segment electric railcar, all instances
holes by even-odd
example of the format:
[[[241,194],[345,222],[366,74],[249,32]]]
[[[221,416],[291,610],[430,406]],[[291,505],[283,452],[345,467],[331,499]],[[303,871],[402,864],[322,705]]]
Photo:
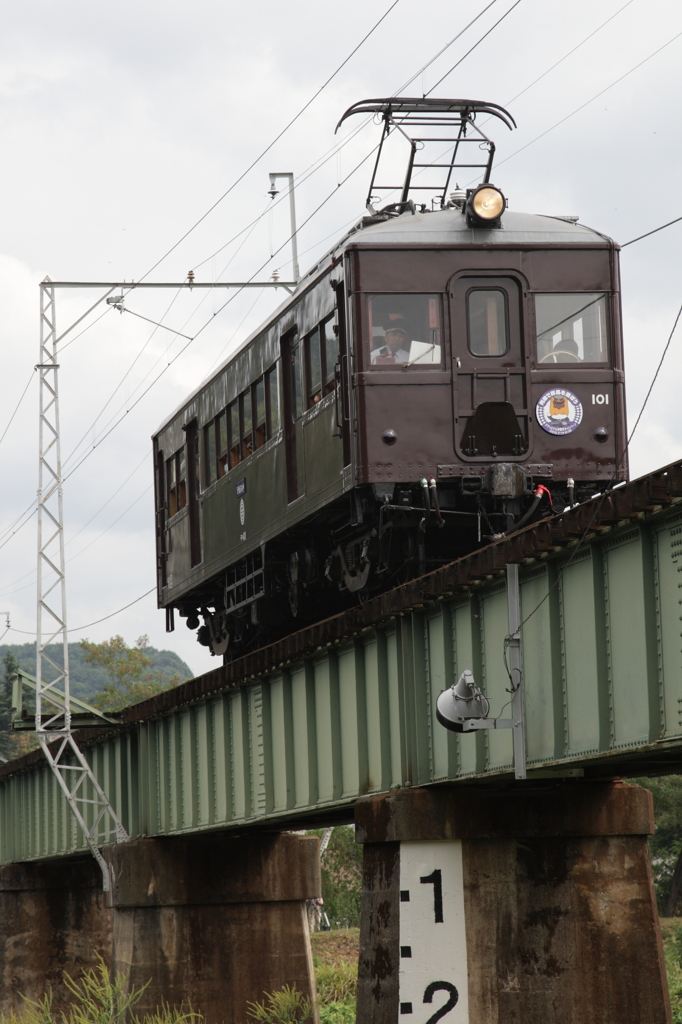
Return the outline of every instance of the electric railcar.
[[[370,213],[305,275],[283,305],[162,425],[153,438],[156,473],[158,601],[172,630],[176,611],[216,656],[237,653],[452,559],[539,516],[546,515],[626,477],[624,385],[617,244],[573,219],[508,211],[503,193],[489,182],[494,146],[483,136],[488,152],[480,186],[440,192],[434,210],[410,200],[416,161],[424,145],[413,126],[455,124],[455,154],[445,168],[448,185],[464,140],[481,142],[475,114],[506,115],[493,105],[454,100],[398,100],[367,101],[350,110],[377,110],[384,119],[384,138],[412,126],[410,163],[399,201],[377,212],[370,195]]]

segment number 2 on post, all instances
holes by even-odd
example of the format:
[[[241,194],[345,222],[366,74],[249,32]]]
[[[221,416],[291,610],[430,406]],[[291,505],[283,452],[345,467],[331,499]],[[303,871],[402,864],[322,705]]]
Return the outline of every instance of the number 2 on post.
[[[437,981],[431,983],[427,988],[424,994],[424,1003],[431,1003],[435,992],[441,990],[449,993],[449,998],[445,1004],[430,1017],[426,1024],[437,1024],[437,1022],[454,1008],[458,1000],[458,992],[456,987],[451,983],[444,981]]]

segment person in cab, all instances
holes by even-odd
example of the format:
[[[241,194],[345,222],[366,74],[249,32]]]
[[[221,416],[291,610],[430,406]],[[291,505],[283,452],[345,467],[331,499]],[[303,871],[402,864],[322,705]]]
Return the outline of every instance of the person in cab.
[[[384,325],[383,345],[371,351],[371,364],[376,365],[403,365],[409,361],[409,349],[407,341],[407,333],[404,327],[404,317],[400,314],[389,314],[389,319]]]

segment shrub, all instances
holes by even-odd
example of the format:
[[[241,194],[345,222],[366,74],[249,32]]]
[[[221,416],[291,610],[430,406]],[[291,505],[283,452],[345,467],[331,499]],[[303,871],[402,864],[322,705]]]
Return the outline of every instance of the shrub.
[[[356,1018],[356,1005],[355,1000],[350,1000],[345,1002],[333,1002],[329,1004],[320,1006],[319,1010],[320,1018],[320,1024],[355,1024]]]

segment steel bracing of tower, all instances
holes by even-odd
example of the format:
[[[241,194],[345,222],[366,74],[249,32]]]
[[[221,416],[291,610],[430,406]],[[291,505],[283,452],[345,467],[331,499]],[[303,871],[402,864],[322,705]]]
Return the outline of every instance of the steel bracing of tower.
[[[56,327],[55,287],[47,277],[40,285],[40,355],[36,368],[39,374],[39,474],[37,507],[38,527],[36,648],[36,735],[44,754],[102,872],[104,889],[109,890],[111,882],[108,867],[99,848],[106,843],[126,841],[129,837],[72,733],[70,693],[65,569],[62,470],[59,420],[58,363],[58,337]],[[49,651],[50,645],[61,646],[61,658]]]
[[[184,282],[86,282],[52,281],[47,276],[40,286],[40,352],[36,369],[39,373],[39,475],[37,509],[38,538],[36,642],[36,679],[20,672],[18,676],[20,690],[23,682],[34,683],[36,697],[35,732],[41,748],[102,872],[104,889],[112,887],[109,869],[100,848],[107,843],[127,841],[129,836],[73,735],[72,722],[75,706],[82,724],[84,709],[88,726],[98,711],[81,701],[72,701],[70,693],[64,545],[63,499],[59,415],[58,372],[58,347],[60,342],[99,305],[106,301],[121,312],[132,312],[124,306],[125,293],[133,289],[184,288],[238,289],[253,288],[282,288],[291,293],[298,281],[196,282],[192,272]],[[56,291],[62,288],[99,290],[102,295],[59,336],[56,326]],[[53,645],[62,648],[58,657],[49,650]],[[291,201],[292,229],[295,233],[295,214]],[[102,713],[102,724],[111,723],[111,719]],[[117,287],[122,293],[111,297]]]

